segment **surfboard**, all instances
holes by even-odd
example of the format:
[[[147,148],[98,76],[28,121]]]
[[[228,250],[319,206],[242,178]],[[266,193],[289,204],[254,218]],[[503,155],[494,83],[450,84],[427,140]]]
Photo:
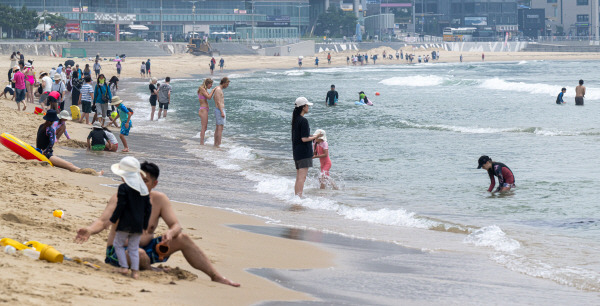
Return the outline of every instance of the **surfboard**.
[[[72,120],[77,121],[75,120],[79,120],[81,115],[80,108],[78,106],[74,105],[73,104],[70,108],[72,117]]]
[[[0,136],[0,143],[20,156],[27,160],[33,160],[44,161],[48,163],[53,166],[50,160],[40,153],[34,148],[28,144],[12,135],[3,132]]]

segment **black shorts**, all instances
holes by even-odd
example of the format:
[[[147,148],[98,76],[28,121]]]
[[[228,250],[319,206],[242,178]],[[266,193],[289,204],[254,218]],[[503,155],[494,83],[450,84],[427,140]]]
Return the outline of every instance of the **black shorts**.
[[[92,112],[92,102],[90,101],[81,101],[82,106],[81,111],[83,113],[88,113],[88,114]]]
[[[578,105],[584,105],[584,98],[582,97],[575,97],[575,104]]]
[[[311,158],[304,158],[306,159],[296,160],[295,161],[295,165],[297,170],[304,168],[309,168],[313,166],[313,159]]]
[[[153,107],[156,106],[157,100],[157,96],[155,95],[151,95],[149,99],[149,101],[152,107],[153,105]]]
[[[5,87],[4,92],[5,93],[10,93],[10,95],[14,95],[15,94],[13,89],[8,87]]]
[[[169,103],[159,103],[159,109],[169,110],[168,109]]]

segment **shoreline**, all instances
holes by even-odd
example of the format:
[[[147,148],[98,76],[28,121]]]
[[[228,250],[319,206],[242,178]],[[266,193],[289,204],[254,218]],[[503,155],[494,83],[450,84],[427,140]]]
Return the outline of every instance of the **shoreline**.
[[[90,224],[102,211],[109,196],[115,192],[113,179],[66,172],[67,170],[53,168],[40,162],[26,161],[2,146],[0,150],[0,175],[5,178],[4,188],[17,191],[0,195],[1,215],[0,230],[2,238],[7,237],[20,241],[36,240],[53,246],[68,257],[78,257],[100,266],[98,271],[69,261],[59,264],[31,260],[22,254],[12,255],[2,252],[2,265],[5,277],[1,282],[4,289],[0,289],[1,302],[62,304],[69,303],[94,303],[105,304],[121,301],[140,303],[152,299],[153,303],[170,304],[190,304],[197,299],[198,294],[204,296],[203,301],[210,304],[223,304],[223,300],[235,304],[252,304],[267,301],[284,301],[315,300],[310,295],[281,287],[274,282],[247,272],[251,268],[300,269],[326,268],[332,265],[332,254],[311,244],[249,233],[231,228],[227,224],[265,225],[264,220],[222,209],[172,202],[178,218],[184,230],[207,255],[218,271],[227,277],[241,283],[242,288],[235,288],[211,282],[207,276],[191,267],[180,253],[175,255],[164,265],[175,269],[169,273],[141,271],[141,280],[136,281],[112,273],[112,267],[103,263],[107,231],[92,237],[85,244],[79,245],[73,242],[77,229]],[[1,99],[0,104],[0,131],[10,133],[30,144],[35,144],[35,132],[42,119],[30,112],[31,104],[26,112],[17,112],[14,102]],[[68,128],[71,137],[80,141],[60,141],[56,146],[55,154],[68,159],[76,154],[91,155],[80,147],[90,128],[70,121]],[[109,171],[110,164],[100,155],[93,155],[94,167]],[[53,218],[53,209],[62,209],[66,215],[64,219]],[[165,223],[160,221],[157,236],[166,229]],[[36,271],[34,277],[23,275],[23,271]],[[125,154],[111,154],[112,158],[121,159]],[[44,282],[54,278],[57,282]],[[131,287],[123,291],[125,284]]]
[[[240,214],[230,212],[226,212],[221,220],[209,226],[205,224],[199,227],[195,224],[214,220],[213,216],[222,214],[224,209],[216,209],[194,205],[201,208],[188,208],[181,203],[174,203],[178,216],[186,233],[193,235],[201,242],[200,246],[216,264],[216,268],[229,278],[242,283],[243,297],[238,296],[237,292],[210,283],[205,276],[187,265],[181,256],[174,256],[166,265],[171,266],[177,266],[198,275],[200,280],[186,281],[176,281],[178,286],[168,286],[170,278],[159,275],[150,274],[150,280],[160,283],[154,287],[144,281],[144,284],[129,281],[125,278],[116,277],[103,271],[95,275],[93,270],[75,265],[66,265],[61,274],[66,274],[67,278],[72,277],[69,281],[59,285],[53,284],[49,286],[38,282],[34,286],[12,279],[19,284],[17,289],[24,293],[39,288],[41,292],[52,292],[57,291],[62,297],[52,295],[53,301],[58,303],[68,301],[102,302],[105,297],[100,294],[114,295],[119,289],[119,284],[125,282],[133,286],[137,291],[132,289],[130,295],[115,295],[121,300],[139,302],[150,297],[157,302],[166,303],[184,304],[193,301],[192,291],[195,295],[199,292],[204,295],[216,297],[215,304],[227,299],[230,303],[234,297],[239,299],[236,304],[241,304],[271,301],[278,301],[277,298],[268,298],[264,296],[258,296],[262,290],[283,296],[288,300],[310,300],[310,296],[301,292],[284,289],[275,283],[249,273],[243,273],[250,275],[238,278],[231,275],[240,274],[249,268],[245,262],[236,267],[234,255],[229,253],[233,247],[239,256],[248,256],[237,242],[242,241],[251,240],[256,241],[258,234],[252,234],[250,238],[241,238],[240,230],[227,228],[224,224],[243,224],[248,223],[266,225],[253,217],[243,216],[249,220],[238,221],[235,216]],[[0,161],[0,165],[7,170],[2,174],[27,172],[28,176],[36,179],[13,182],[10,183],[11,188],[18,188],[23,184],[32,184],[36,190],[44,187],[36,182],[55,179],[62,179],[66,181],[56,187],[60,190],[64,189],[73,191],[73,195],[65,196],[65,199],[52,197],[53,201],[71,200],[73,202],[66,212],[68,217],[64,221],[70,220],[70,216],[75,215],[74,219],[78,225],[68,224],[67,237],[62,237],[55,246],[61,251],[75,250],[90,258],[101,259],[105,242],[104,234],[96,236],[96,240],[101,242],[99,247],[95,244],[92,250],[88,249],[92,243],[91,241],[81,246],[75,245],[70,246],[68,241],[74,236],[77,227],[88,224],[92,217],[96,217],[104,206],[109,194],[114,193],[114,189],[107,187],[97,188],[100,183],[109,184],[115,182],[81,175],[63,175],[67,172],[58,172],[54,169],[31,162],[20,161],[15,164],[10,161],[16,156],[7,150],[0,149],[0,157],[5,161]],[[2,218],[6,221],[0,228],[9,238],[11,234],[22,240],[36,232],[32,230],[24,229],[22,224],[29,225],[35,221],[48,221],[50,224],[49,228],[43,227],[35,229],[48,230],[54,234],[65,234],[65,229],[60,227],[64,223],[56,223],[53,217],[49,222],[45,211],[38,207],[30,207],[26,209],[26,213],[38,213],[40,218],[31,218],[27,215],[20,212],[21,208],[16,206],[7,206],[12,207],[10,213],[17,217],[8,216],[4,211]],[[22,256],[18,257],[12,256],[8,261],[9,273],[18,274],[23,265],[29,268],[42,271],[42,275],[53,277],[52,269],[43,269],[48,267],[53,268],[50,264],[42,262],[33,262]],[[2,122],[2,133],[8,128],[19,130],[22,134],[13,133],[30,144],[35,143],[35,139],[30,136],[34,135],[25,136],[24,130],[31,129],[31,124],[35,127],[42,122],[27,122],[34,119],[30,116],[22,116],[18,113],[16,122]],[[95,283],[85,281],[83,293],[87,293],[92,297],[79,293],[74,294],[65,288],[78,285],[82,279],[77,274],[91,275]],[[69,131],[73,138],[84,139],[89,130],[84,125],[74,124],[69,124]],[[16,113],[14,102],[2,101],[0,116],[5,120],[11,115],[9,109]],[[295,267],[296,269],[313,269],[327,266],[331,263],[324,263],[320,259],[315,262],[311,262],[301,267]],[[259,244],[261,248],[277,244],[281,248],[281,238],[274,238],[271,240],[262,240]],[[73,148],[69,145],[67,150],[58,148],[56,152],[60,156],[68,156],[74,154],[87,154],[80,151],[73,153]],[[77,206],[76,200],[87,199],[88,194],[93,195],[93,203],[84,208]],[[40,301],[34,297],[30,300],[21,300],[12,293],[2,292],[8,297],[7,301],[16,301],[35,302]],[[297,260],[306,258],[293,253],[286,255],[280,255],[284,258]],[[267,70],[259,67],[252,70],[234,70],[229,73],[260,71]],[[310,252],[315,253],[314,246],[306,244],[302,247],[298,246],[296,241],[290,245],[302,248],[306,246],[311,249]],[[216,239],[222,230],[230,235],[223,240]],[[392,65],[401,64],[395,60],[378,60],[378,66],[380,61]],[[53,243],[52,236],[48,235],[43,239],[39,239],[45,243]],[[290,70],[298,67],[281,67],[275,69]],[[336,66],[325,66],[319,69],[330,67],[345,67],[344,63]],[[247,243],[249,249],[256,248],[255,244]],[[303,69],[315,69],[307,63]],[[273,257],[268,260],[269,265],[278,258]],[[283,262],[281,269],[289,269],[294,267],[287,267]],[[110,156],[121,158],[123,154],[116,154]],[[131,78],[123,78],[121,82],[128,82]],[[2,203],[7,204],[7,199],[2,197]],[[327,254],[328,260],[331,261],[332,254]],[[444,62],[445,52],[442,52],[442,62]],[[25,194],[26,198],[33,198],[38,196],[30,196]],[[142,289],[151,291],[149,293],[139,291]],[[109,162],[103,170],[108,171]],[[187,78],[193,78],[195,74],[190,74]],[[488,53],[485,61],[496,62],[488,59]],[[15,230],[9,229],[11,225],[15,226]],[[510,61],[516,61],[524,59],[510,59]],[[208,243],[210,247],[205,247],[203,243]],[[175,292],[178,300],[173,300]],[[59,228],[57,232],[53,232],[54,228]],[[258,257],[265,254],[258,252]],[[50,193],[44,197],[51,198]],[[88,213],[85,218],[80,215]],[[170,76],[175,79],[181,76]],[[596,55],[595,59],[600,59],[600,56]],[[232,241],[231,245],[227,245],[228,241]],[[3,280],[4,284],[8,284],[7,280]],[[7,256],[4,252],[3,261]],[[570,58],[564,60],[579,60]],[[27,113],[31,110],[29,104]],[[13,220],[25,221],[19,223]],[[89,294],[95,291],[103,292]],[[102,189],[99,193],[96,189]],[[79,249],[87,249],[83,252]],[[101,278],[106,276],[105,281]],[[478,53],[471,56],[476,57]],[[290,59],[295,62],[295,58]],[[219,72],[215,76],[220,76]],[[234,240],[229,240],[232,236]],[[142,278],[147,275],[142,274]],[[250,283],[253,287],[249,288]]]

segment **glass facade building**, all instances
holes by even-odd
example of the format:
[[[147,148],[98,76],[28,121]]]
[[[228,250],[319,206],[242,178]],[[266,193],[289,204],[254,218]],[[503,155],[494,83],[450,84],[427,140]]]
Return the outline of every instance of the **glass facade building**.
[[[202,1],[182,0],[46,0],[2,0],[2,3],[17,8],[24,6],[42,13],[45,8],[48,13],[59,13],[68,19],[70,23],[81,23],[84,30],[94,30],[98,32],[114,32],[116,20],[122,27],[131,24],[146,26],[150,29],[139,34],[149,38],[159,38],[161,19],[163,33],[168,37],[182,38],[189,32],[202,32],[206,34],[214,29],[218,32],[230,32],[240,28],[253,27],[293,27],[304,33],[310,29],[309,6],[309,0],[208,0]],[[277,33],[287,33],[291,32],[287,31],[277,31]]]

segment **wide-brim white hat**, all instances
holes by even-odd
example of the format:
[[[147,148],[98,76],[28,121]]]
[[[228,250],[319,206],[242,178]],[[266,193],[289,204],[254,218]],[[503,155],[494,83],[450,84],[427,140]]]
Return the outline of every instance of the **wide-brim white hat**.
[[[313,135],[315,136],[320,135],[317,139],[321,139],[326,142],[327,140],[326,133],[325,131],[321,129],[317,129],[314,133]]]
[[[61,119],[72,120],[72,118],[66,110],[64,110],[60,112],[58,116],[60,120]]]
[[[111,171],[117,175],[121,176],[124,180],[127,185],[133,189],[137,191],[143,196],[149,195],[149,192],[142,178],[143,173],[140,168],[140,163],[136,158],[128,156],[123,158],[120,162],[111,166]]]

